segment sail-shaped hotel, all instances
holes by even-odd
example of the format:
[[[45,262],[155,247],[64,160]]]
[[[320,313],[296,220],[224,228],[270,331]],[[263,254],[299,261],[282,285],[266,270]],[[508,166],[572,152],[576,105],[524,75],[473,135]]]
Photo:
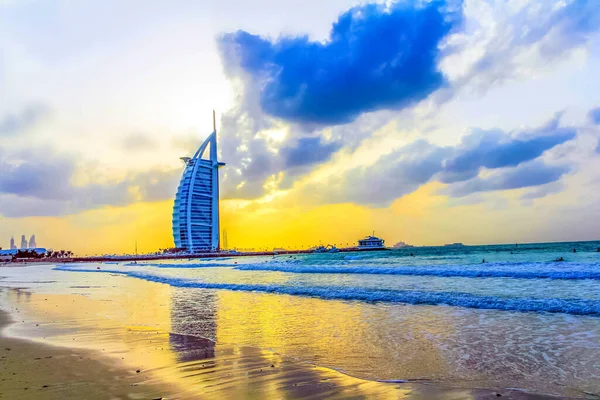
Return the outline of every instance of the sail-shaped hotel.
[[[213,112],[213,120],[214,130],[202,144],[193,157],[182,157],[185,167],[176,195],[173,212],[173,233],[175,246],[191,252],[216,251],[220,249],[219,230],[219,186],[218,169],[225,164],[218,161],[217,156],[217,140],[216,125]],[[202,157],[209,146],[209,158]]]

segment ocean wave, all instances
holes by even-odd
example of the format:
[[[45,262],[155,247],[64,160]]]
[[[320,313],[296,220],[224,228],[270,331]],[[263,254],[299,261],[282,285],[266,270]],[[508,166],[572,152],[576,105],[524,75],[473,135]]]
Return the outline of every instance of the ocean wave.
[[[127,263],[123,266],[132,267],[146,267],[169,268],[188,268],[186,269],[195,268],[205,268],[228,267],[232,267],[236,266],[232,264],[212,263]]]
[[[185,269],[206,268],[232,268],[242,271],[264,271],[303,274],[343,274],[376,275],[423,276],[478,278],[505,278],[528,279],[575,280],[600,280],[600,263],[536,262],[504,262],[481,264],[452,265],[386,266],[375,267],[371,265],[311,265],[299,265],[297,260],[290,260],[283,263],[268,261],[260,263],[242,264],[216,263],[127,263],[122,265],[132,267],[181,268]]]
[[[104,273],[118,274],[148,281],[165,284],[175,287],[270,293],[321,298],[335,300],[402,303],[416,305],[443,305],[470,308],[525,312],[542,312],[600,316],[600,300],[545,298],[509,298],[493,296],[484,296],[458,292],[434,292],[399,290],[377,290],[361,288],[353,288],[333,286],[297,286],[250,284],[209,283],[186,279],[153,275],[135,271],[124,271],[104,269],[99,270],[79,268],[65,265],[54,267],[57,271]]]
[[[448,266],[420,266],[408,267],[404,266],[394,267],[350,266],[325,266],[309,265],[301,266],[280,264],[276,265],[262,264],[251,264],[234,266],[236,270],[251,271],[267,271],[303,274],[355,274],[380,275],[429,276],[475,278],[497,277],[502,278],[580,280],[585,279],[600,280],[600,263],[591,264],[561,263],[561,268],[548,267],[559,263],[498,263],[496,264],[486,264],[482,267],[478,264]],[[498,267],[508,267],[517,267],[510,269],[504,268],[498,269]]]

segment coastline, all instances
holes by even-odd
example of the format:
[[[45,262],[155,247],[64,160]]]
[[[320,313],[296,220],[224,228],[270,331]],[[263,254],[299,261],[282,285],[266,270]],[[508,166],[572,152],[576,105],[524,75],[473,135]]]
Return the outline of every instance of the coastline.
[[[335,370],[299,362],[279,354],[255,348],[230,346],[222,346],[204,338],[161,332],[146,332],[133,339],[141,347],[104,353],[79,341],[84,335],[105,345],[106,329],[70,333],[78,347],[71,347],[69,342],[58,342],[58,346],[41,343],[41,339],[7,337],[10,315],[17,315],[28,320],[27,314],[10,302],[0,306],[0,354],[4,373],[0,385],[0,398],[76,398],[84,392],[89,399],[114,398],[174,399],[195,398],[201,394],[203,398],[246,398],[250,397],[271,398],[381,398],[434,399],[465,398],[488,399],[503,397],[510,399],[552,399],[557,397],[531,394],[515,390],[469,389],[399,381],[381,382],[356,378]],[[42,319],[34,319],[15,323],[25,329],[10,330],[11,337],[40,325],[39,330],[47,329]],[[45,305],[57,299],[72,301],[69,295],[42,295]],[[168,351],[176,358],[165,360],[157,347],[171,345]],[[22,296],[36,297],[20,289],[3,289],[3,291],[20,292]],[[139,374],[134,368],[144,362]],[[121,362],[115,355],[121,356],[127,362]],[[115,342],[120,338],[110,333]],[[28,300],[29,305],[36,305],[35,301]]]

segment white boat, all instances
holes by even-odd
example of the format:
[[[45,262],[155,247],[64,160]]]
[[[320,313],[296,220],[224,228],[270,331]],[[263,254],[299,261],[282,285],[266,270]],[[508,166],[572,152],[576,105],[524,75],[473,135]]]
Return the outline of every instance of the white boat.
[[[313,253],[335,253],[339,251],[340,250],[336,247],[332,245],[328,245],[326,246],[319,246],[313,250]]]
[[[361,250],[370,250],[385,249],[384,244],[385,241],[383,239],[373,236],[368,236],[363,239],[358,240],[358,249]]]

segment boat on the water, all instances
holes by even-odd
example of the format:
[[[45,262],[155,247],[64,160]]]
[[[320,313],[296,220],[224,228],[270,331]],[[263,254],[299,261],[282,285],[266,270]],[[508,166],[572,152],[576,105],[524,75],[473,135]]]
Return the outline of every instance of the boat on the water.
[[[385,249],[384,242],[386,242],[382,239],[374,236],[368,236],[363,239],[358,240],[358,247],[356,247],[360,250],[376,250]]]
[[[453,248],[460,247],[465,247],[465,245],[464,244],[460,242],[455,242],[457,243],[445,244],[444,247],[449,247]]]
[[[339,249],[336,247],[332,245],[327,245],[329,246],[319,246],[313,250],[313,253],[334,253],[339,252]]]

